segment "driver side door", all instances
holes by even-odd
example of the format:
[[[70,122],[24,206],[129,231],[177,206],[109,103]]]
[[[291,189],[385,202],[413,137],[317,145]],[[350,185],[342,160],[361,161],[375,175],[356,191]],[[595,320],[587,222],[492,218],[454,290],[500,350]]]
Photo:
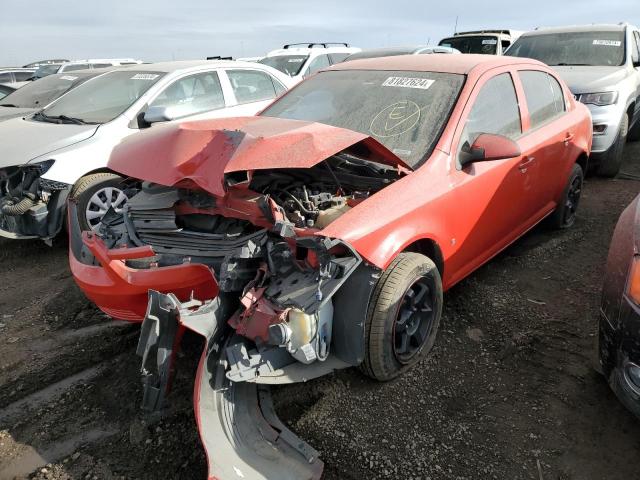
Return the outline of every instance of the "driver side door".
[[[535,208],[535,165],[525,156],[493,161],[480,161],[462,166],[459,161],[462,150],[469,147],[480,134],[498,134],[509,138],[517,143],[524,131],[520,102],[512,72],[505,70],[486,74],[478,82],[458,126],[452,147],[451,182],[457,209],[460,213],[456,217],[455,253],[450,260],[452,283],[458,281],[487,261],[526,231]]]

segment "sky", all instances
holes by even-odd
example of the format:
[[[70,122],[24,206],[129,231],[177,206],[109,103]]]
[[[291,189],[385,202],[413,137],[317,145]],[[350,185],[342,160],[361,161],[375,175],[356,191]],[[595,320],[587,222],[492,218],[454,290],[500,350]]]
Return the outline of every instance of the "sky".
[[[373,0],[332,0],[316,1],[286,0],[238,0],[234,1],[192,0],[4,0],[0,23],[0,66],[13,66],[48,58],[66,58],[70,59],[132,57],[147,61],[182,59],[202,59],[208,56],[259,56],[286,43],[305,42],[338,41],[365,48],[382,46],[432,44],[453,33],[457,16],[459,31],[486,28],[506,28],[529,30],[539,26],[548,26],[627,21],[636,25],[640,23],[639,0],[490,0],[397,0],[381,2]]]

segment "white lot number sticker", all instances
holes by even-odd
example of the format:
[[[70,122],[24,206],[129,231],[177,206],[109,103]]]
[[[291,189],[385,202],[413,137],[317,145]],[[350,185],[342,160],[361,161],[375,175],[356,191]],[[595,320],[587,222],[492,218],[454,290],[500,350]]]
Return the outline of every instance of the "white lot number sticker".
[[[426,90],[430,88],[435,82],[434,80],[418,78],[404,77],[388,77],[382,84],[382,86],[395,87],[410,88]]]
[[[606,46],[619,47],[623,44],[622,43],[621,41],[607,40],[593,40],[593,45]]]
[[[79,77],[74,76],[66,75],[65,76],[61,76],[60,79],[64,80],[73,81],[77,79]]]
[[[497,43],[497,39],[486,39],[482,40],[482,45],[496,45]]]
[[[293,59],[288,59],[288,63],[299,63],[303,62],[304,59],[302,58],[295,58]]]
[[[160,75],[154,74],[136,74],[130,78],[133,80],[152,80],[156,79]]]

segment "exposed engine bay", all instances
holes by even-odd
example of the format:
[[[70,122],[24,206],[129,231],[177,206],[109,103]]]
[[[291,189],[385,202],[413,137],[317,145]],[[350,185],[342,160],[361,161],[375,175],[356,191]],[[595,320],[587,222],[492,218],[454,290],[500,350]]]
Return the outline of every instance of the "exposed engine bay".
[[[342,152],[308,169],[286,169],[232,173],[225,176],[227,195],[216,197],[187,183],[172,188],[144,182],[121,213],[110,212],[104,217],[99,235],[108,248],[152,246],[154,256],[125,260],[128,266],[139,270],[189,263],[204,263],[214,271],[221,297],[233,304],[226,322],[244,341],[231,343],[227,352],[230,367],[226,377],[235,382],[249,381],[260,382],[294,362],[308,365],[327,361],[333,352],[343,359],[349,359],[350,353],[335,348],[334,334],[345,335],[344,325],[336,326],[337,314],[333,296],[362,263],[361,256],[345,243],[316,234],[373,194],[398,179],[401,174],[394,168],[363,160]],[[207,299],[197,299],[205,302],[193,309],[206,308]]]
[[[54,161],[50,161],[9,168],[0,170],[0,228],[3,232],[3,236],[9,236],[13,238],[37,237],[48,239],[56,235],[61,228],[63,216],[61,210],[66,200],[70,190],[70,185],[41,178]]]

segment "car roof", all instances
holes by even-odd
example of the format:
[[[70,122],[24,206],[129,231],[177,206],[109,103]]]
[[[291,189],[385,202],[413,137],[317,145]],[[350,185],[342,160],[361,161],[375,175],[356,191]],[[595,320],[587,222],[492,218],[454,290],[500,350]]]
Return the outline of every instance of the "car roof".
[[[475,54],[453,55],[442,54],[440,55],[405,55],[355,60],[335,65],[326,70],[374,70],[417,71],[462,74],[467,74],[477,68],[487,70],[507,65],[519,65],[523,64],[539,66],[544,66],[544,64],[536,60],[525,58]]]
[[[597,31],[601,32],[606,31],[619,32],[623,31],[629,25],[625,24],[591,24],[587,25],[577,25],[553,27],[540,27],[532,31],[527,32],[522,36],[530,36],[558,33],[581,32],[593,32]]]
[[[139,70],[147,72],[156,72],[169,73],[206,67],[216,68],[243,67],[249,67],[255,69],[262,69],[262,66],[255,66],[260,64],[253,62],[248,62],[224,60],[184,60],[180,61],[172,61],[147,64],[140,64],[118,67],[117,70],[123,69],[132,70]]]
[[[323,48],[317,47],[292,47],[279,49],[271,51],[265,57],[292,55],[309,55],[314,52],[318,52],[318,54],[345,53],[355,53],[360,51],[360,49],[356,47],[336,46],[334,47],[327,47]]]

